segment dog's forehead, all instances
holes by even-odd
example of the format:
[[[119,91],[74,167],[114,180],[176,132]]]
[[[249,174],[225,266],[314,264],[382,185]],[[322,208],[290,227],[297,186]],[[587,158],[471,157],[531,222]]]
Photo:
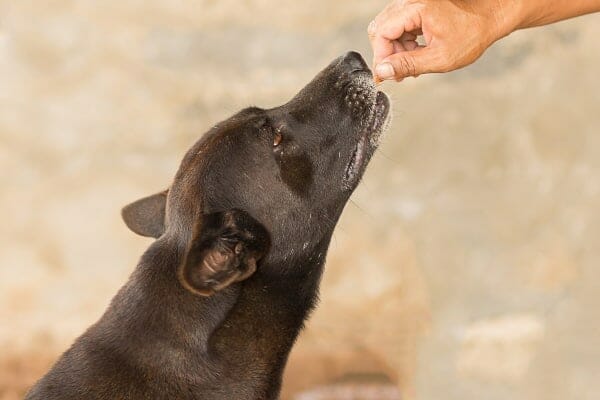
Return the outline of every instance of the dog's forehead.
[[[264,115],[264,110],[254,107],[249,107],[241,111],[229,118],[215,125],[207,132],[188,150],[181,163],[180,173],[195,166],[199,167],[206,164],[210,159],[218,150],[219,146],[230,139],[250,129],[254,128],[258,119]]]
[[[260,108],[254,106],[243,109],[229,118],[213,126],[205,136],[212,136],[223,137],[241,132],[249,128],[255,128],[258,122],[266,116],[266,111]],[[202,141],[203,137],[199,140]]]

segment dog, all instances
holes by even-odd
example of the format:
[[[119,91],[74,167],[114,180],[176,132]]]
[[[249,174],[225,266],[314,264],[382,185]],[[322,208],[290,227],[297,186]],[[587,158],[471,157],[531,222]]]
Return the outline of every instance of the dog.
[[[187,152],[169,189],[127,205],[121,215],[132,232],[156,239],[146,251],[126,284],[121,288],[100,320],[84,332],[25,396],[27,400],[189,399],[216,400],[248,399],[277,400],[288,355],[304,323],[316,303],[326,255],[336,223],[376,149],[389,117],[390,103],[387,96],[375,88],[369,67],[358,53],[350,52],[333,61],[287,104],[271,109],[247,108],[212,128]]]

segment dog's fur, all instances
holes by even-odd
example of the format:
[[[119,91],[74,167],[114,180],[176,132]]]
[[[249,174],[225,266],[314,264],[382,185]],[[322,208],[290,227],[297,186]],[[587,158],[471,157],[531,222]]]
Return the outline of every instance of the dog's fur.
[[[27,395],[26,399],[199,399],[208,400],[257,399],[277,399],[287,355],[316,300],[325,257],[336,222],[375,149],[389,110],[388,97],[375,90],[367,65],[358,53],[347,53],[326,68],[289,103],[273,109],[248,108],[216,126],[188,151],[169,190],[143,199],[123,208],[123,219],[134,232],[157,239],[147,250],[126,285],[120,290],[101,319],[84,333]]]

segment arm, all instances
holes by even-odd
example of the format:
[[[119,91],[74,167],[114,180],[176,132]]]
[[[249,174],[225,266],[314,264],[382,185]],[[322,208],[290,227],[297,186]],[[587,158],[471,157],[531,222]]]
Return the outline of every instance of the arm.
[[[516,3],[517,15],[513,17],[513,24],[514,30],[544,25],[582,15],[600,11],[600,0],[511,0]]]
[[[475,61],[495,42],[516,30],[542,25],[600,10],[600,0],[479,0],[475,1],[459,0],[395,0],[384,9],[369,26],[369,36],[374,51],[375,80],[392,79],[399,81],[408,76],[417,76],[424,73],[447,72],[469,65]],[[417,36],[422,34],[427,46],[420,46],[416,41]]]

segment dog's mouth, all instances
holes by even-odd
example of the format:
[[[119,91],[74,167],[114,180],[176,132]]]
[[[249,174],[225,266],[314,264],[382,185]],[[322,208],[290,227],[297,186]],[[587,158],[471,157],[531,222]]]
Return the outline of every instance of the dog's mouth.
[[[372,90],[374,95],[369,97],[374,98],[368,106],[368,111],[365,126],[361,131],[359,139],[352,153],[346,168],[343,183],[345,188],[351,190],[357,185],[372,155],[379,145],[379,140],[389,121],[390,102],[388,96],[382,92],[376,90],[373,85]]]

